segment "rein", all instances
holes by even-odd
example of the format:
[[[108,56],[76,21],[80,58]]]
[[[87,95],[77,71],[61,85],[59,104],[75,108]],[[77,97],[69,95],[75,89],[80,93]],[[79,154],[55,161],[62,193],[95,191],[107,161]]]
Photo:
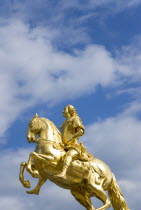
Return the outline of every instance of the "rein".
[[[48,142],[46,141],[57,143],[59,144],[59,142],[50,140],[49,139],[37,138],[36,137],[35,143],[39,143],[41,141],[45,141]]]

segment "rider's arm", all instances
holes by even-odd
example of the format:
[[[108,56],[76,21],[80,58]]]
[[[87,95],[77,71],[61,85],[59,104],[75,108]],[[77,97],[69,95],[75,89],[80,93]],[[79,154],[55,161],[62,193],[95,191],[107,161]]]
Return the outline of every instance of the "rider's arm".
[[[72,124],[74,130],[75,130],[73,138],[68,141],[69,142],[75,140],[75,139],[80,137],[80,136],[84,135],[84,127],[80,121],[80,120],[76,118],[76,120],[75,118]]]
[[[84,129],[80,128],[82,127],[78,127],[76,128],[75,129],[76,133],[75,134],[73,137],[73,139],[78,138],[84,134]]]

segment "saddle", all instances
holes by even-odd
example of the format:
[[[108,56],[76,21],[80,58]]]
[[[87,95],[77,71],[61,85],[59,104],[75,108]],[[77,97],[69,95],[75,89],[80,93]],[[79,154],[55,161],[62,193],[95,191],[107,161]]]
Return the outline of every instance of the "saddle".
[[[63,143],[59,143],[55,142],[53,146],[54,148],[58,150],[62,150],[63,152],[63,150],[67,151],[72,148],[73,149],[74,149],[78,152],[79,156],[79,157],[78,159],[82,161],[90,161],[94,159],[93,155],[87,151],[82,142],[78,143],[79,142],[73,142],[68,145],[67,145]]]
[[[77,151],[79,155],[78,154],[78,159],[73,161],[74,162],[75,162],[79,165],[80,165],[86,169],[86,167],[89,172],[90,170],[97,174],[97,176],[100,178],[104,176],[103,172],[99,167],[95,161],[94,161],[95,159],[93,155],[87,151],[82,142],[78,143],[79,142],[75,143],[77,142],[67,145],[62,144],[64,143],[56,143],[55,141],[54,146],[54,148],[60,150],[65,151],[63,150],[67,151],[72,148],[76,150]],[[94,163],[92,164],[91,165],[91,160]]]

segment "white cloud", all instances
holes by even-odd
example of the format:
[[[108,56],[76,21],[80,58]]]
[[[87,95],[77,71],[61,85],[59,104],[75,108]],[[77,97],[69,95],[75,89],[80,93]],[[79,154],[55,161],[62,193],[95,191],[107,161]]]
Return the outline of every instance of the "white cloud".
[[[25,209],[24,206],[26,205],[17,198],[12,196],[11,197],[9,196],[2,196],[0,199],[0,207],[1,209],[10,210],[8,209],[15,210],[23,210]]]
[[[90,0],[91,4],[92,4],[98,7],[99,6],[104,6],[102,5],[107,6],[105,5],[110,6],[111,4],[111,6],[114,10],[119,9],[125,9],[139,5],[141,3],[140,0],[124,0],[126,1],[118,0],[119,1],[112,0],[108,0],[106,1],[102,0],[98,1],[94,0]]]
[[[48,103],[53,103],[57,101],[78,96],[94,90],[96,85],[100,84],[104,86],[108,85],[113,82],[115,76],[113,66],[113,61],[110,54],[104,47],[95,45],[88,47],[85,50],[73,52],[76,54],[72,55],[66,53],[60,52],[53,48],[50,40],[51,32],[42,28],[30,29],[28,25],[16,20],[5,24],[1,24],[0,29],[0,47],[1,45],[0,54],[0,69],[1,73],[0,80],[0,92],[1,102],[0,106],[1,116],[1,136],[2,136],[10,124],[18,115],[22,111],[39,101],[45,101]]]
[[[88,30],[89,22],[85,26],[85,21],[90,19],[102,22],[105,17],[113,15],[124,10],[129,9],[136,7],[140,5],[140,0],[99,0],[100,1],[94,0],[90,0],[84,1],[74,0],[70,1],[60,0],[55,2],[53,1],[43,0],[41,1],[35,0],[33,5],[31,0],[20,1],[14,0],[16,1],[6,1],[2,3],[1,10],[1,17],[8,18],[12,19],[13,17],[21,19],[34,25],[34,24],[43,25],[51,28],[57,35],[54,40],[60,48],[62,44],[68,47],[74,45],[81,44],[86,45],[92,41],[89,35]]]
[[[103,7],[104,5],[105,9],[113,9],[113,12],[119,10],[119,9],[122,10],[127,9],[131,7],[134,7],[140,4],[141,3],[140,0],[123,0],[125,1],[119,0],[105,0],[107,1],[103,0],[98,0],[100,1],[94,0],[89,0],[89,3],[87,4],[89,8],[91,8],[95,9],[101,7]],[[81,5],[80,6],[81,8]]]
[[[127,6],[130,7],[139,5],[141,3],[140,0],[131,0],[127,2]]]
[[[140,37],[136,37],[132,43],[127,46],[122,47],[117,54],[116,58],[117,62],[117,67],[119,72],[121,72],[121,74],[126,76],[129,80],[130,77],[130,82],[135,82],[140,81],[141,73],[141,47],[140,40],[141,42],[141,37],[139,36]]]
[[[1,137],[3,137],[6,130],[22,111],[40,102],[45,102],[48,104],[55,104],[55,103],[66,99],[70,99],[76,97],[89,93],[94,92],[97,86],[100,85],[103,87],[111,87],[114,85],[120,85],[124,80],[128,78],[128,83],[138,80],[139,81],[141,76],[140,67],[141,54],[140,49],[135,42],[135,44],[122,49],[120,55],[118,54],[116,58],[113,58],[111,53],[102,46],[98,45],[90,45],[85,48],[86,49],[73,51],[73,54],[66,53],[58,50],[53,47],[51,40],[52,31],[40,27],[30,28],[29,25],[17,20],[13,20],[9,22],[1,22],[0,29],[0,72],[0,94],[1,100],[0,109],[1,113],[0,132]]]

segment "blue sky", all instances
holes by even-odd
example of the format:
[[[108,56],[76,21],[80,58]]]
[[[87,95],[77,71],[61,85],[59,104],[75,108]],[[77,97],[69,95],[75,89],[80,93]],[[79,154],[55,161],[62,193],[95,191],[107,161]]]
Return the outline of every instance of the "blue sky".
[[[73,0],[69,1],[61,0],[34,0],[34,4],[31,0],[20,1],[14,0],[5,1],[1,0],[0,5],[0,96],[1,100],[0,107],[1,118],[0,125],[0,144],[2,171],[0,194],[0,209],[10,210],[25,210],[31,208],[37,209],[46,207],[54,210],[57,208],[84,209],[73,198],[68,191],[63,190],[52,183],[48,182],[44,185],[39,196],[27,195],[18,180],[19,166],[21,161],[27,161],[29,153],[34,150],[35,145],[29,145],[25,137],[28,123],[36,112],[42,117],[50,118],[59,128],[64,119],[61,112],[67,104],[72,104],[78,112],[86,129],[86,133],[82,140],[90,152],[107,163],[115,174],[120,187],[131,210],[140,210],[141,203],[140,198],[141,189],[140,178],[141,171],[140,162],[141,137],[140,133],[141,125],[141,33],[141,0]],[[38,181],[26,174],[34,185]],[[94,200],[94,204],[98,206],[97,200]]]

